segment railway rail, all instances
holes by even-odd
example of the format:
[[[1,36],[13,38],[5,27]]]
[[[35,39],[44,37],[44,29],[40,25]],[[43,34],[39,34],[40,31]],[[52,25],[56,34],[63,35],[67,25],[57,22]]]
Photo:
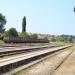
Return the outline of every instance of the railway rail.
[[[24,53],[28,52],[35,51],[48,48],[59,47],[57,44],[57,46],[53,45],[49,46],[36,46],[32,47],[28,46],[24,46],[18,47],[12,46],[6,47],[8,46],[4,47],[0,47],[0,57],[2,57],[12,55]]]
[[[1,74],[7,72],[11,70],[9,69],[13,70],[11,69],[17,68],[20,66],[21,66],[35,60],[43,56],[43,57],[49,54],[51,54],[57,52],[66,48],[70,47],[70,45],[68,46],[62,46],[58,47],[45,50],[44,51],[42,50],[34,52],[30,52],[30,53],[18,56],[14,57],[12,57],[5,59],[0,60],[0,70]],[[11,65],[15,67],[12,68]],[[44,47],[45,47],[45,46],[44,45]]]
[[[16,72],[14,75],[55,75],[52,73],[58,69],[60,69],[61,70],[61,74],[59,73],[57,75],[61,75],[62,74],[62,69],[59,68],[59,66],[61,66],[63,63],[65,63],[71,54],[72,54],[72,50],[69,50],[69,48],[67,50],[66,49],[61,51],[58,51],[58,52],[51,54],[50,55],[49,54],[47,58],[44,57],[44,59],[39,62],[32,65],[31,66],[18,71],[18,72]],[[14,71],[11,71],[13,73]],[[65,74],[66,75],[65,73],[63,75]],[[24,67],[24,66],[23,66]],[[21,68],[21,67],[20,67]],[[70,72],[70,71],[69,71]],[[71,73],[70,73],[71,74]]]

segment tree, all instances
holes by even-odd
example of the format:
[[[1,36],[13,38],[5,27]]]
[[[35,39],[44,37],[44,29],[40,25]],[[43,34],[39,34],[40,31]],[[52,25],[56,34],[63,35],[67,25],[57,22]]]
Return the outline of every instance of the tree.
[[[75,7],[74,5],[74,10],[73,10],[75,13]]]
[[[37,39],[38,37],[38,35],[36,34],[32,34],[30,37],[34,39]]]
[[[27,32],[23,32],[21,33],[20,33],[19,37],[28,38],[30,38],[29,34]]]
[[[22,32],[26,32],[26,17],[24,15],[22,22]]]
[[[3,16],[0,12],[0,33],[3,33],[5,30],[4,26],[6,23],[6,21],[5,16]]]
[[[16,29],[15,28],[11,28],[5,32],[5,36],[12,37],[17,37],[18,35],[18,33]]]

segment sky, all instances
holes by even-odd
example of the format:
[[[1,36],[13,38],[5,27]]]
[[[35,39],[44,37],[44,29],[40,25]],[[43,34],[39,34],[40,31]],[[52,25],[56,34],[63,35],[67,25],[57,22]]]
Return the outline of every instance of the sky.
[[[13,27],[17,29],[18,33],[19,32],[23,31],[21,30],[22,28],[22,20],[23,16],[26,16],[27,22],[27,32],[36,33],[46,34],[59,35],[64,34],[71,35],[75,35],[75,13],[73,12],[73,8],[75,5],[75,1],[73,0],[0,0],[0,13],[1,13],[6,17],[7,21],[6,25],[5,26],[6,30],[8,30],[8,29]]]

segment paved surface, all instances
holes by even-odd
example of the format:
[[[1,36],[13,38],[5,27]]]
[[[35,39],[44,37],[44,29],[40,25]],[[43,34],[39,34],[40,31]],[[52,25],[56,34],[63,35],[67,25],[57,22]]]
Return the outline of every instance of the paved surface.
[[[64,63],[55,71],[53,75],[75,75],[75,52],[73,52],[65,62],[66,63]]]

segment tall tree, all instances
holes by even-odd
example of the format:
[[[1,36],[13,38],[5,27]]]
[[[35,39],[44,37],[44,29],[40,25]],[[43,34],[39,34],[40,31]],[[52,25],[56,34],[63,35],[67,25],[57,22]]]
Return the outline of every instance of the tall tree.
[[[6,21],[5,16],[3,16],[0,12],[0,33],[3,33],[5,30],[4,26],[6,23]]]
[[[22,22],[22,32],[26,32],[26,17],[24,15]]]

